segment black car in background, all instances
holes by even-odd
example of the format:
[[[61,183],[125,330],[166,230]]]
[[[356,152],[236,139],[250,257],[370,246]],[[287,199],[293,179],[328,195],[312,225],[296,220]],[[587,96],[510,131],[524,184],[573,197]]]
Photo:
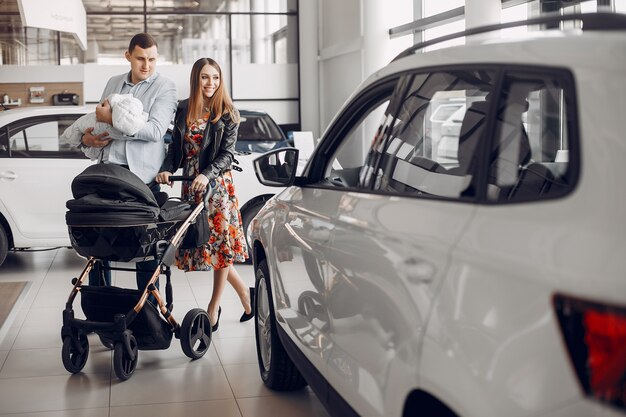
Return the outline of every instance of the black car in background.
[[[270,115],[263,111],[240,110],[240,114],[241,118],[236,145],[236,150],[241,152],[262,153],[283,147],[292,146],[285,135],[283,131]]]

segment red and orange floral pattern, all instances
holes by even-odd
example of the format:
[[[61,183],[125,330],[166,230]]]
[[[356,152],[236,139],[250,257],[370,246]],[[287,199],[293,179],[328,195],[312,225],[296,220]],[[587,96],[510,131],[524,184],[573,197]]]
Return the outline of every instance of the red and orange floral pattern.
[[[244,262],[248,257],[248,251],[242,227],[242,221],[231,173],[227,172],[216,179],[212,195],[209,199],[207,207],[209,213],[208,220],[209,226],[212,232],[209,241],[201,247],[193,249],[180,249],[176,255],[176,266],[185,271],[204,271],[224,268],[236,262]],[[191,125],[186,134],[184,146],[186,160],[183,166],[183,175],[196,177],[199,173],[199,155],[204,131],[207,126],[209,114],[206,114],[203,119],[199,119]],[[189,182],[184,182],[182,189],[182,199],[197,204],[203,199],[202,193],[191,193]]]

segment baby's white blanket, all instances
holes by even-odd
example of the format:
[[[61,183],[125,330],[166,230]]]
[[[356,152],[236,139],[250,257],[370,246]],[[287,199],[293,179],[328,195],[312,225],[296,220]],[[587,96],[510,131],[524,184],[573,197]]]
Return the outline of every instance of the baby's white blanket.
[[[87,128],[94,127],[92,134],[97,135],[106,131],[111,139],[133,139],[126,137],[135,135],[146,123],[148,119],[148,114],[143,111],[143,104],[131,94],[112,94],[108,98],[112,111],[112,116],[113,126],[106,123],[96,121],[96,116],[95,112],[89,113],[82,116],[66,129],[61,136],[61,141],[66,143],[75,144],[81,142],[76,140],[77,137],[81,137]],[[99,148],[88,147],[83,149],[84,154],[92,160],[98,159],[103,149]]]

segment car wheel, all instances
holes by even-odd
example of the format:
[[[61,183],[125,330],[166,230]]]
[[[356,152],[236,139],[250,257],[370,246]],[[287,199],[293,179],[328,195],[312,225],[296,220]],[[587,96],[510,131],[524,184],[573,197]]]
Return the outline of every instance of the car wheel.
[[[260,210],[265,204],[266,200],[264,199],[256,202],[245,210],[242,214],[242,226],[244,234],[249,250],[249,256],[245,263],[250,264],[252,263],[251,242],[247,241],[248,233],[248,228],[253,218],[257,215]]]
[[[5,229],[0,224],[0,265],[2,265],[6,258],[8,251],[8,238]]]
[[[208,351],[211,341],[211,327],[209,317],[206,311],[198,307],[187,312],[183,320],[180,330],[180,339],[182,349],[185,355],[192,359],[199,359]]]
[[[269,274],[266,261],[262,260],[256,271],[256,298],[254,307],[255,311],[255,328],[257,355],[261,376],[265,385],[271,389],[281,391],[296,390],[308,385],[301,374],[287,354],[278,336],[274,311],[269,280]]]

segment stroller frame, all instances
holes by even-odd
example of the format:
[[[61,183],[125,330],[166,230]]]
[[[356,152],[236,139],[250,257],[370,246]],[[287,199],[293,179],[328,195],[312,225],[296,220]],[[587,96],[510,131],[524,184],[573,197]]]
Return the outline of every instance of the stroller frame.
[[[72,280],[73,287],[65,305],[61,335],[63,343],[62,356],[63,365],[70,373],[77,373],[82,370],[88,358],[89,350],[88,333],[96,332],[104,345],[113,350],[113,363],[116,376],[123,381],[130,378],[135,371],[140,349],[168,349],[172,335],[180,340],[183,352],[191,359],[199,359],[207,352],[211,342],[211,326],[207,312],[200,308],[190,309],[180,325],[172,315],[173,305],[173,295],[170,265],[174,262],[175,255],[189,227],[196,219],[206,204],[211,193],[211,187],[208,188],[203,201],[196,205],[170,239],[156,241],[153,256],[159,262],[146,286],[139,290],[126,290],[121,288],[105,286],[101,287],[82,286],[90,272],[100,260],[92,256],[88,257],[87,264],[80,275]],[[124,290],[127,304],[130,296],[133,304],[127,311],[115,312],[112,321],[81,319],[75,317],[73,303],[79,292],[83,291],[83,298],[88,291],[96,296],[114,292],[106,296],[111,297]],[[161,333],[163,337],[157,337],[155,342],[141,345],[133,333],[133,324],[141,316],[147,316],[147,323],[159,322],[155,333]],[[157,280],[162,274],[166,276],[166,298],[164,299],[156,285]],[[108,270],[137,271],[137,269],[113,267],[103,267]],[[194,180],[189,177],[171,176],[170,180]],[[156,305],[148,301],[149,295],[154,298]]]

